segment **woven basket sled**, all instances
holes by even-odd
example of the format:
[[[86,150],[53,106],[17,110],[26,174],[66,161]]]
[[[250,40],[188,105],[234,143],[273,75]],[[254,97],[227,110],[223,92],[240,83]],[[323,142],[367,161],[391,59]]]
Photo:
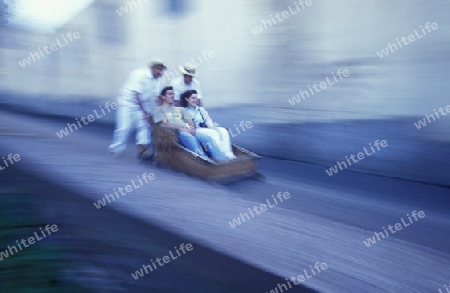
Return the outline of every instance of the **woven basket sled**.
[[[157,165],[173,169],[201,179],[214,181],[220,183],[226,183],[249,177],[253,177],[260,180],[264,178],[257,170],[257,160],[261,157],[249,151],[236,145],[232,145],[233,153],[238,158],[224,163],[211,162],[206,160],[200,156],[181,145],[178,136],[178,131],[173,129],[167,128],[151,122],[152,135],[155,149],[155,161]]]

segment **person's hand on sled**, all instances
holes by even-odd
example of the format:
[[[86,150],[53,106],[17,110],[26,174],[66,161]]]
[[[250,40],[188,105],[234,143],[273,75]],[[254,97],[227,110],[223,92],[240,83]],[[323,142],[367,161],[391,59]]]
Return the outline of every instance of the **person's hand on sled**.
[[[181,129],[180,130],[188,133],[192,135],[195,135],[196,131],[194,127],[190,126],[187,126]]]
[[[150,114],[146,112],[145,111],[143,116],[145,121],[149,121],[149,123],[151,118],[152,118],[151,114]]]

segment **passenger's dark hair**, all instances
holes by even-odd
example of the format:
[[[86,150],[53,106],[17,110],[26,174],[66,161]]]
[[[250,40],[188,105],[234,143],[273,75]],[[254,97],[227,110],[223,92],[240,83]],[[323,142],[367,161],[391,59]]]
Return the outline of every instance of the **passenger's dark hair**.
[[[180,97],[180,103],[182,107],[188,107],[188,103],[186,99],[191,97],[193,94],[197,94],[199,93],[195,90],[187,90],[189,91],[185,91]]]
[[[166,88],[165,86],[161,92],[161,96],[165,96],[168,90],[173,90],[173,87],[171,86],[167,86]]]

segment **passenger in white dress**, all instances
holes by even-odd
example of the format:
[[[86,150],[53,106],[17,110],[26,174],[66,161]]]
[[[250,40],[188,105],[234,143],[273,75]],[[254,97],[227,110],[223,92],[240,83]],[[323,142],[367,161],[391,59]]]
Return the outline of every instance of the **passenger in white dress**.
[[[212,158],[220,162],[231,160],[236,158],[232,150],[231,142],[229,132],[224,128],[213,122],[205,108],[197,106],[198,99],[196,90],[189,90],[181,95],[181,104],[192,117],[196,128],[197,137],[206,148],[209,153],[211,154]]]

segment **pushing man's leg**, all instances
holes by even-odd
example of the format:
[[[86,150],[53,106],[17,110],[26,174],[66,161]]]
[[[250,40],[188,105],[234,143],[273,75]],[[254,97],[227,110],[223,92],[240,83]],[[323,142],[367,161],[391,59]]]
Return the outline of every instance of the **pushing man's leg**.
[[[151,143],[150,127],[149,123],[146,122],[143,114],[140,110],[139,113],[136,113],[137,119],[137,123],[136,144],[138,145],[139,151],[139,157],[145,159],[150,158],[153,156],[153,152],[149,153],[148,149]]]
[[[116,127],[114,133],[113,141],[109,147],[110,152],[116,154],[120,153],[126,150],[126,146],[127,140],[133,124],[130,108],[120,105],[118,106],[116,117]]]

